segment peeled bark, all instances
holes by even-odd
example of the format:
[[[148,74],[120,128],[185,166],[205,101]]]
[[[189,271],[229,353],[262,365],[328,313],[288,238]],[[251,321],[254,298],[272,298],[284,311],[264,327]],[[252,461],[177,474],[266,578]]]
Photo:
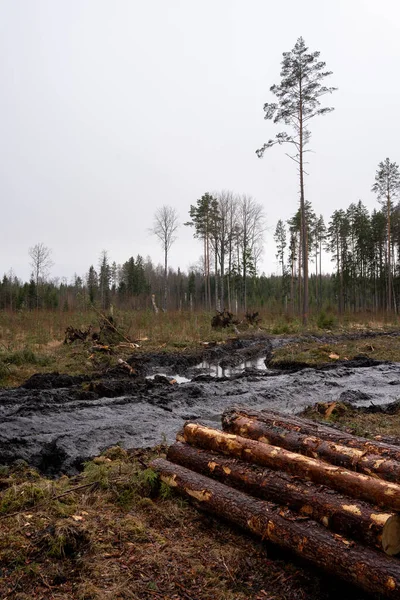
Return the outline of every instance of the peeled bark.
[[[385,513],[361,501],[350,498],[323,486],[319,486],[309,482],[302,482],[294,477],[268,469],[246,464],[236,459],[226,458],[212,452],[192,447],[187,444],[177,442],[169,448],[167,456],[168,460],[186,467],[198,473],[211,477],[259,498],[289,507],[305,517],[317,521],[329,529],[366,544],[384,551],[391,556],[400,552],[400,517],[392,513]]]
[[[241,415],[249,418],[256,419],[269,425],[281,427],[289,431],[298,432],[308,435],[315,436],[322,439],[353,448],[357,448],[366,452],[395,460],[400,462],[400,447],[393,444],[384,443],[376,440],[353,435],[311,420],[291,415],[287,415],[270,410],[254,411],[239,408],[225,411],[222,418],[223,429],[228,428],[230,423],[236,416]]]
[[[400,599],[400,562],[396,559],[362,546],[357,546],[351,541],[337,534],[332,533],[313,521],[306,520],[287,510],[283,510],[268,502],[254,498],[221,483],[217,482],[163,459],[157,459],[152,462],[151,466],[160,473],[161,480],[173,487],[182,494],[194,501],[199,508],[239,526],[245,530],[295,553],[320,568],[351,583],[359,586],[374,596],[380,595],[390,598]]]
[[[232,434],[213,429],[197,424],[187,423],[184,428],[184,440],[190,444],[208,450],[212,450],[262,466],[285,472],[319,484],[326,485],[352,497],[358,498],[394,511],[400,511],[400,485],[388,482],[363,474],[358,473],[311,458],[274,446]]]
[[[373,453],[366,449],[353,448],[301,432],[290,430],[275,423],[268,423],[264,420],[260,420],[240,413],[233,413],[224,416],[223,423],[224,430],[245,437],[280,447],[315,458],[321,459],[331,463],[351,470],[360,472],[396,483],[400,483],[400,463],[395,460]]]

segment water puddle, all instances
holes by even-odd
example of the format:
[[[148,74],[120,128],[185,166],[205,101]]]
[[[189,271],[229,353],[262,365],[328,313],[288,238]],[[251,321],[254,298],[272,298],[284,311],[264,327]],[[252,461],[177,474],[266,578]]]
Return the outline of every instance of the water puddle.
[[[196,365],[195,369],[201,371],[205,374],[218,378],[223,377],[231,377],[248,369],[260,371],[266,371],[267,369],[265,362],[265,356],[251,359],[234,366],[223,366],[204,361]]]
[[[153,374],[146,377],[146,379],[150,380],[154,380],[157,377],[164,377],[169,380],[173,380],[178,384],[187,383],[191,381],[191,379],[178,375],[168,375],[165,373],[158,372]]]

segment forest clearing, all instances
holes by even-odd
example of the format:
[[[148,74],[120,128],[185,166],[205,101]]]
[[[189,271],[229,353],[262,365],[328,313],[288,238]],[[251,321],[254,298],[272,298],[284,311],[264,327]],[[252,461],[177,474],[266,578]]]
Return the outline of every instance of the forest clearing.
[[[220,429],[222,413],[234,405],[245,405],[252,412],[267,409],[288,415],[302,414],[349,433],[396,444],[400,429],[399,377],[400,331],[396,322],[368,321],[368,314],[357,322],[337,321],[334,329],[320,329],[316,323],[304,330],[297,320],[260,313],[260,321],[253,326],[240,316],[237,325],[218,329],[211,328],[211,313],[137,313],[117,311],[112,320],[96,311],[83,313],[36,311],[7,315],[1,323],[0,458],[0,519],[1,597],[24,600],[28,598],[159,599],[323,599],[330,600],[350,593],[359,600],[369,598],[368,593],[314,568],[310,562],[268,541],[261,542],[222,519],[196,511],[193,505],[160,480],[150,463],[171,454],[176,435],[187,420]],[[90,329],[87,339],[64,343],[67,327],[86,332]]]

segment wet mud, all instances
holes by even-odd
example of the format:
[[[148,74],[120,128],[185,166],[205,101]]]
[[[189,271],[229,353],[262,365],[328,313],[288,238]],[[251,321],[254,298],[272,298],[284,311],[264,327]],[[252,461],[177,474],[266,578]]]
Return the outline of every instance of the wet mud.
[[[345,401],[356,407],[369,407],[377,410],[397,402],[400,397],[400,363],[372,361],[362,356],[353,361],[339,362],[310,369],[296,362],[272,369],[268,366],[274,347],[294,340],[260,337],[256,339],[236,339],[225,345],[214,345],[188,355],[157,354],[132,358],[128,361],[137,373],[133,378],[120,365],[94,377],[77,377],[56,373],[32,376],[21,388],[0,390],[0,464],[9,464],[18,459],[24,459],[48,475],[77,472],[85,460],[118,443],[126,448],[149,447],[164,441],[172,442],[185,420],[198,419],[219,428],[221,413],[232,405],[246,405],[254,409],[268,408],[289,413],[297,413],[317,402]]]

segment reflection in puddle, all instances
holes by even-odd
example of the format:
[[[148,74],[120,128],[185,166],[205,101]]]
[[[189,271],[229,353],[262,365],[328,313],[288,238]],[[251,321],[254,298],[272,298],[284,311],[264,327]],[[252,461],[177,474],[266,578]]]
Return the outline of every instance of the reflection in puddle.
[[[211,364],[206,361],[200,363],[195,367],[200,370],[201,370],[211,376],[216,377],[230,377],[234,375],[242,372],[246,369],[252,369],[260,371],[266,371],[267,369],[265,362],[265,356],[260,358],[254,358],[246,361],[235,366],[223,367],[220,365]]]
[[[267,369],[265,362],[265,356],[263,357],[250,359],[235,366],[223,367],[225,366],[218,365],[205,361],[198,364],[194,367],[194,370],[216,378],[226,377],[228,378],[240,373],[247,369],[251,369],[261,371],[266,371]],[[153,379],[157,376],[165,377],[170,380],[175,380],[177,384],[188,383],[192,379],[175,374],[173,375],[162,372],[158,372],[147,376],[146,379]]]
[[[165,373],[156,373],[146,377],[146,379],[152,380],[157,376],[165,377],[166,378],[170,380],[174,380],[179,384],[190,382],[191,380],[185,377],[178,375],[174,375],[172,376]]]

